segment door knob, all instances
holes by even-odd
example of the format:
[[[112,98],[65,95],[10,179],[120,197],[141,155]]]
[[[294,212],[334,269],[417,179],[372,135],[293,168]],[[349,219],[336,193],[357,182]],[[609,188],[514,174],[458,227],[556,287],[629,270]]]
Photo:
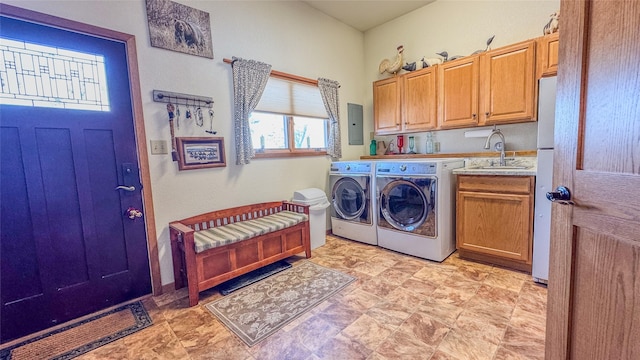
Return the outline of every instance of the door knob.
[[[572,205],[576,204],[571,200],[571,194],[568,188],[564,186],[558,186],[555,191],[546,193],[546,197],[549,201],[557,203],[563,205]]]
[[[120,185],[116,187],[115,190],[124,190],[130,192],[136,191],[134,186],[126,186]]]
[[[135,220],[135,218],[141,218],[143,214],[142,213],[141,211],[135,208],[131,207],[129,207],[125,212],[125,216],[132,220]]]

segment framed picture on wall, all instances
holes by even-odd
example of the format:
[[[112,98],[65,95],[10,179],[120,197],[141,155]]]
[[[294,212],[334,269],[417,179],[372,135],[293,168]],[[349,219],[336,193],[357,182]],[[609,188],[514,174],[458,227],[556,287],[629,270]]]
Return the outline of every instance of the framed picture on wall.
[[[209,13],[199,10],[168,0],[146,0],[146,7],[151,46],[213,59],[212,39]]]
[[[176,140],[177,146],[179,170],[186,170],[219,167],[226,167],[224,147],[224,141],[222,137],[178,137]]]

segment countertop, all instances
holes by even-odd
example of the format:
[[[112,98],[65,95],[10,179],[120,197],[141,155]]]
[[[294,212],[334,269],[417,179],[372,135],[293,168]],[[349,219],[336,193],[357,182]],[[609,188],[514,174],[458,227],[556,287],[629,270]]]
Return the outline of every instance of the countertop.
[[[507,166],[521,166],[525,168],[521,169],[516,169],[493,167],[488,169],[483,167],[494,166],[498,159],[494,158],[474,158],[466,159],[464,168],[454,169],[452,174],[463,175],[491,175],[514,176],[535,176],[537,171],[537,159],[534,157],[515,157],[511,158],[507,158]]]
[[[499,157],[499,152],[491,151],[487,151],[485,152],[463,153],[446,153],[424,154],[395,154],[385,155],[363,156],[360,157],[361,160],[384,160],[407,159],[413,159],[446,158],[495,158]],[[537,150],[520,150],[516,151],[505,151],[507,157],[535,157],[537,154]]]

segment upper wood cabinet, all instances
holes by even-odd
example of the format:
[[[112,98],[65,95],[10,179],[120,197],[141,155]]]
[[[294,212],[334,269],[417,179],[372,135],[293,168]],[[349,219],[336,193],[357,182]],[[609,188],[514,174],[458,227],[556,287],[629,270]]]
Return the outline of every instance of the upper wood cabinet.
[[[476,126],[478,121],[479,60],[479,56],[470,56],[438,65],[439,80],[438,91],[438,127],[444,129],[467,127]]]
[[[402,108],[402,130],[408,132],[423,131],[435,129],[437,125],[437,107],[436,96],[437,72],[435,67],[429,67],[424,69],[412,72],[402,76],[402,92],[401,99]]]
[[[553,76],[557,74],[558,62],[559,40],[559,33],[557,32],[552,34],[541,37],[537,39],[537,62],[538,66],[537,73],[538,78],[549,76]]]
[[[375,132],[377,135],[398,133],[401,129],[400,98],[401,94],[401,90],[398,76],[373,82],[373,94],[374,122]]]
[[[437,124],[436,83],[437,72],[434,67],[430,67],[399,76],[374,82],[373,90],[374,98],[374,115],[375,131],[377,135],[424,131],[435,129]]]
[[[446,62],[439,65],[374,82],[373,86],[374,98],[374,117],[375,133],[379,135],[445,129],[461,128],[532,121],[536,121],[537,103],[537,74],[541,73],[540,57],[536,57],[536,47],[542,40],[546,41],[546,64],[557,64],[557,40],[554,46],[553,37],[557,38],[557,33],[537,39],[530,40],[478,54]]]
[[[535,121],[537,99],[535,69],[535,41],[531,40],[504,47],[482,54],[480,58],[480,108],[481,110],[478,125],[485,125],[520,122],[525,121]]]

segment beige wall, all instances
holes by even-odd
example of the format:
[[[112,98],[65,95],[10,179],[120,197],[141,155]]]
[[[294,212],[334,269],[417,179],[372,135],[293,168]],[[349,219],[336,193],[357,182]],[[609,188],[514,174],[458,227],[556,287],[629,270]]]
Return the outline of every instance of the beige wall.
[[[404,45],[404,62],[419,62],[422,57],[438,57],[436,53],[445,50],[451,55],[468,55],[479,49],[484,49],[488,38],[495,34],[492,49],[543,35],[541,31],[549,19],[549,15],[559,9],[560,0],[547,0],[525,1],[516,0],[482,1],[439,0],[415,11],[365,32],[365,59],[364,64],[367,86],[364,104],[365,128],[365,135],[373,131],[372,82],[391,76],[387,73],[380,75],[377,70],[381,60],[387,58],[395,58],[397,45]],[[478,138],[464,139],[464,130],[435,131],[436,140],[441,143],[441,152],[447,153],[483,151],[484,139]],[[506,138],[507,150],[518,149],[536,149],[536,123],[500,126]],[[425,133],[415,133],[418,152],[424,153]],[[377,137],[376,139],[389,140],[393,137]]]
[[[184,4],[208,12],[211,18],[214,60],[150,47],[144,1],[5,1],[13,5],[131,34],[136,36],[147,140],[170,139],[165,104],[152,102],[152,91],[155,89],[213,97],[215,104],[214,128],[225,140],[228,167],[179,172],[170,155],[150,155],[150,166],[160,257],[162,284],[173,283],[173,274],[168,236],[168,222],[208,211],[254,202],[290,199],[295,190],[309,187],[328,188],[329,157],[254,160],[250,165],[236,166],[233,148],[232,107],[233,86],[230,65],[223,63],[221,59],[235,56],[269,62],[274,69],[310,78],[326,77],[340,82],[340,109],[344,125],[347,120],[347,102],[362,104],[364,96],[363,34],[315,10],[303,3],[290,1],[279,2],[263,1],[250,2],[234,1],[178,1]],[[349,146],[346,130],[342,133],[343,153],[346,158],[356,158],[363,154],[363,146]],[[186,124],[184,120],[176,136],[208,136],[201,128]]]
[[[235,56],[271,63],[274,69],[310,78],[326,77],[341,82],[340,95],[343,159],[356,159],[368,153],[368,133],[373,131],[371,83],[379,78],[377,68],[381,59],[392,57],[398,44],[404,44],[407,61],[413,61],[443,49],[452,54],[468,54],[481,47],[490,35],[496,34],[495,47],[538,36],[550,13],[558,8],[559,1],[439,1],[363,34],[297,1],[178,1],[184,4],[210,13],[215,60],[150,47],[144,1],[99,1],[22,0],[3,2],[28,9],[136,35],[147,140],[170,139],[165,104],[153,102],[151,94],[154,89],[209,96],[215,100],[214,128],[225,140],[227,168],[179,171],[169,155],[151,155],[149,160],[157,227],[162,284],[174,282],[168,237],[168,222],[211,210],[249,203],[289,198],[296,189],[315,187],[327,190],[330,158],[326,157],[254,160],[250,165],[236,166],[233,153],[231,68],[221,60]],[[364,104],[365,146],[348,146],[346,103]],[[444,152],[480,151],[481,140],[471,139],[478,143],[457,141],[460,131],[446,131],[437,134]],[[506,129],[507,144],[529,149],[536,146],[528,125],[513,125]],[[176,136],[206,136],[201,128],[186,126],[184,122]]]

